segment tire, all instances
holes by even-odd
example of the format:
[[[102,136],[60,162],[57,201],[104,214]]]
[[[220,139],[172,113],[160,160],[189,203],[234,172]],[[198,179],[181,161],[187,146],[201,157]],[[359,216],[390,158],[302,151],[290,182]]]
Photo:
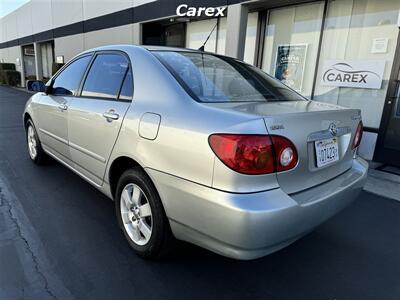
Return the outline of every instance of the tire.
[[[115,199],[115,209],[119,225],[122,230],[124,235],[132,249],[140,256],[147,259],[158,259],[164,257],[170,253],[175,246],[175,240],[172,234],[171,229],[159,196],[153,184],[148,176],[139,168],[133,168],[124,172],[121,176],[118,182]]]
[[[28,152],[29,156],[34,163],[38,165],[42,165],[47,161],[48,157],[47,155],[44,151],[42,147],[35,127],[32,121],[32,120],[29,119],[26,123],[26,139],[28,148]]]

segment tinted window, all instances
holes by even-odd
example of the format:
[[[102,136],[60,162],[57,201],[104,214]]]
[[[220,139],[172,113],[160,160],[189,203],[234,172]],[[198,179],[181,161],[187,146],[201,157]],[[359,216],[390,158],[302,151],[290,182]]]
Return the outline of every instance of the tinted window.
[[[133,92],[133,82],[132,73],[130,69],[129,69],[124,80],[119,97],[120,100],[124,100],[128,101],[132,100]]]
[[[79,87],[80,82],[88,64],[91,58],[91,55],[79,58],[66,67],[56,78],[53,84],[53,89],[52,94],[57,95],[72,95],[76,92]]]
[[[169,69],[188,92],[200,101],[205,102],[226,102],[235,101],[239,102],[248,101],[274,101],[305,100],[304,98],[277,80],[271,77],[257,68],[227,57],[216,56],[211,54],[186,52],[156,51],[155,54]]]
[[[82,96],[116,99],[117,96],[121,87],[122,82],[128,67],[128,61],[124,56],[116,54],[99,54],[92,65],[84,84],[82,92]]]

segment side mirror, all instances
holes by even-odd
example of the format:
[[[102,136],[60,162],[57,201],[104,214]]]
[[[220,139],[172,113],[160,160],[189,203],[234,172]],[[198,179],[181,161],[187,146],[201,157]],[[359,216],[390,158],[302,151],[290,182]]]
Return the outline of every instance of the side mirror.
[[[27,85],[28,92],[29,91],[38,92],[45,92],[45,85],[42,81],[36,80],[28,80]]]
[[[44,93],[47,95],[51,94],[53,89],[53,80],[52,80],[46,84],[44,89]]]

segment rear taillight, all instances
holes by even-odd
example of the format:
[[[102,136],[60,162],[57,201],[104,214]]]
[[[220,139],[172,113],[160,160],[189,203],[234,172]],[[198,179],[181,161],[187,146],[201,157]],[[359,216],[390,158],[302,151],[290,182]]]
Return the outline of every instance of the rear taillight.
[[[360,145],[363,133],[363,125],[362,121],[360,121],[357,127],[357,129],[354,136],[352,148],[353,149],[357,148]]]
[[[274,172],[288,170],[296,166],[298,159],[296,150],[292,142],[285,138],[280,136],[256,135],[226,134],[214,134],[209,137],[209,143],[216,156],[227,166],[237,172],[245,174],[254,175],[273,173]]]
[[[270,137],[266,135],[248,135],[226,134],[214,134],[209,137],[209,142],[212,149],[218,158],[226,165],[230,168],[240,173],[247,174],[264,174],[271,173],[275,171],[272,143]]]
[[[293,168],[297,165],[298,157],[296,149],[292,142],[286,138],[279,136],[271,136],[272,142],[273,143],[276,157],[276,165],[277,171],[285,171]]]

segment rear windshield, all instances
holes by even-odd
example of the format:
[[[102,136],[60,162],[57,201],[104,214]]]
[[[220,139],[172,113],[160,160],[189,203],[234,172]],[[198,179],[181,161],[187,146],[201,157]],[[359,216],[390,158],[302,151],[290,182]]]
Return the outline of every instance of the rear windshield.
[[[155,51],[153,52],[175,77],[180,84],[185,88],[190,95],[198,101],[205,102],[262,102],[285,101],[292,101],[307,100],[277,80],[268,75],[259,69],[231,58],[205,53],[177,51]]]

